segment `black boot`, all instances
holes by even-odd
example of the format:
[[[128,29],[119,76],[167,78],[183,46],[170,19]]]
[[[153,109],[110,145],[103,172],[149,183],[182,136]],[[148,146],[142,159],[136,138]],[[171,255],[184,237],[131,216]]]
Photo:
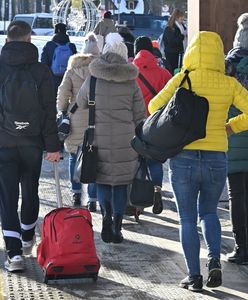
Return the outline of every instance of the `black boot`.
[[[233,252],[229,254],[227,254],[227,260],[230,262],[240,264],[244,264],[244,265],[248,264],[248,254],[247,235],[247,229],[245,228],[243,228],[239,230],[234,232],[235,246]]]
[[[114,216],[113,233],[114,233],[113,238],[113,243],[122,243],[123,239],[123,236],[121,232],[122,222],[123,216],[119,214],[117,214],[115,215]]]
[[[112,212],[111,205],[108,201],[105,205],[105,209],[103,217],[102,227],[101,236],[102,239],[105,243],[109,243],[113,241],[113,237],[112,222]]]
[[[73,206],[77,206],[76,207],[81,205],[81,193],[74,193],[73,196]]]

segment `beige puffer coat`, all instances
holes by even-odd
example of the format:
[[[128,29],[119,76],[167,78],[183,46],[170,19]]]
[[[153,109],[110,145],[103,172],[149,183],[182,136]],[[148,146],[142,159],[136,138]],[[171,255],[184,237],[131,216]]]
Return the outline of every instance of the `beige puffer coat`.
[[[75,100],[79,90],[85,80],[89,74],[88,66],[96,57],[90,54],[74,54],[70,59],[68,63],[68,67],[61,84],[58,89],[57,102],[57,109],[60,111],[65,111],[69,112],[71,108],[75,103]],[[78,146],[82,144],[83,140],[84,132],[88,125],[88,109],[78,108],[74,114],[69,113],[71,121],[71,131],[70,135],[66,139],[64,144],[65,146],[65,150],[70,153],[76,153]]]
[[[90,73],[97,78],[96,87],[96,118],[95,123],[96,125],[94,143],[98,148],[97,179],[97,184],[104,184],[113,186],[130,184],[134,178],[138,163],[138,155],[132,148],[130,143],[135,133],[135,128],[137,124],[146,118],[145,106],[142,94],[135,80],[139,70],[133,65],[128,63],[119,55],[112,53],[106,53],[92,62],[89,67]],[[90,78],[87,78],[80,90],[77,98],[77,102],[80,107],[87,107]]]

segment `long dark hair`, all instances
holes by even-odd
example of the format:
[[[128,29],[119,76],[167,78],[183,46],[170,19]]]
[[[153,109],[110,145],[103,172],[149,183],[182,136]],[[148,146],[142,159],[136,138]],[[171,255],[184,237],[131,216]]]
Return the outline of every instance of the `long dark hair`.
[[[169,19],[168,24],[167,26],[173,29],[174,27],[175,21],[179,18],[184,16],[184,13],[178,9],[175,9]]]

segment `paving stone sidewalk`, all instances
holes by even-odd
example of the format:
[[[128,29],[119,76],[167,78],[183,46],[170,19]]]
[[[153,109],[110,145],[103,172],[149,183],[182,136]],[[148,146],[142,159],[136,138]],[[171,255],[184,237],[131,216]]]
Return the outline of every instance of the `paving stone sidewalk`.
[[[97,284],[90,280],[64,280],[47,285],[42,282],[42,272],[36,261],[36,248],[33,252],[33,256],[26,259],[27,272],[16,274],[9,274],[2,269],[5,258],[5,253],[2,238],[0,242],[0,247],[2,299],[15,300],[86,299],[95,300],[99,299],[138,300],[163,300],[203,300],[218,299],[235,300],[248,299],[248,266],[239,266],[225,262],[225,254],[232,249],[233,243],[227,206],[227,202],[221,202],[219,210],[222,226],[222,246],[223,286],[212,290],[205,288],[202,294],[193,293],[178,287],[178,282],[185,277],[185,268],[181,248],[178,237],[178,221],[174,199],[172,199],[167,176],[165,176],[163,202],[165,209],[161,215],[153,215],[150,209],[146,209],[144,214],[140,216],[140,223],[136,223],[133,217],[126,217],[123,226],[123,234],[126,240],[121,244],[105,244],[100,240],[101,222],[101,216],[99,211],[92,214],[97,251],[101,262],[101,267]],[[44,162],[40,184],[40,200],[41,204],[39,224],[37,231],[37,240],[40,241],[40,227],[43,217],[50,211],[56,207],[56,202],[54,178],[52,164]],[[71,206],[71,198],[67,173],[68,161],[66,157],[59,165],[61,177],[61,184],[64,206]],[[202,241],[201,255],[202,259],[202,272],[205,279],[207,275],[206,262],[206,249]],[[86,194],[83,202],[87,201]]]

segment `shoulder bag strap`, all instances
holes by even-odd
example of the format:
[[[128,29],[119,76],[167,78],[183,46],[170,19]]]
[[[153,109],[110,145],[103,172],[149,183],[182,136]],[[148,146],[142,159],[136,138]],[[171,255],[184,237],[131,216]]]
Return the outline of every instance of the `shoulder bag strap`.
[[[179,86],[180,88],[185,82],[186,80],[187,82],[189,87],[189,91],[190,89],[192,92],[192,88],[191,81],[189,77],[189,72],[190,71],[186,70],[184,72],[185,75],[182,80]]]
[[[156,96],[158,94],[154,88],[152,86],[147,80],[140,72],[138,76],[138,77],[145,85],[148,89],[153,95],[154,96]]]
[[[94,137],[95,121],[95,97],[96,79],[97,81],[96,77],[92,76],[91,75],[90,82],[90,89],[88,101],[89,114],[88,131],[88,144],[91,145],[93,144]]]
[[[76,102],[71,108],[69,112],[73,114],[75,113],[78,108],[78,106]]]

